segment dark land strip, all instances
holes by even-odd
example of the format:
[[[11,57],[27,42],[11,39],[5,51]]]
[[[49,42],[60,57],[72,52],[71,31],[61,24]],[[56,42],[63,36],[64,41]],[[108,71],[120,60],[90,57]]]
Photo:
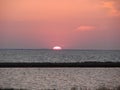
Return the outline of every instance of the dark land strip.
[[[80,67],[120,67],[120,62],[77,62],[63,63],[50,63],[46,62],[42,63],[37,62],[39,63],[35,62],[4,62],[0,63],[0,68],[10,68],[8,67],[13,68],[20,68],[24,67],[27,68],[31,68],[29,67],[34,68],[40,67],[43,68],[41,67],[46,68],[54,68],[59,67],[57,68],[61,67],[60,68],[64,67],[62,68],[66,67],[70,67],[68,68],[73,67],[77,67],[75,68]]]

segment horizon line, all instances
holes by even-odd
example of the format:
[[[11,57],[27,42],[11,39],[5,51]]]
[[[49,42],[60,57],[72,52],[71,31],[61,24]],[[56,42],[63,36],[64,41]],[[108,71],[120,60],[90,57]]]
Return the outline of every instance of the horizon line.
[[[52,49],[48,48],[0,48],[0,50],[54,50],[51,48]],[[66,48],[61,50],[120,50],[120,49],[81,49],[77,48],[79,49],[73,48]],[[60,50],[59,49],[59,51],[60,51]]]

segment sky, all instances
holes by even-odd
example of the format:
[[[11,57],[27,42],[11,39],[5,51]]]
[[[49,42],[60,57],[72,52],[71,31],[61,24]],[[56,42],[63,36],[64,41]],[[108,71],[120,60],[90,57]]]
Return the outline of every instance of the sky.
[[[116,49],[120,49],[120,0],[0,0],[0,48],[19,49],[41,49],[46,48],[50,49],[54,47],[55,46],[59,46],[65,49]]]

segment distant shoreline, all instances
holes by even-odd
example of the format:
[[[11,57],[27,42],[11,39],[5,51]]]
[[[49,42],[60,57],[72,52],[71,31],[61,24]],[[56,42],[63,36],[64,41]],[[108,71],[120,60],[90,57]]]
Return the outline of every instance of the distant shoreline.
[[[66,63],[53,63],[47,62],[41,63],[33,62],[27,63],[29,62],[4,62],[0,63],[0,68],[9,68],[9,67],[13,68],[11,67],[16,68],[20,68],[25,67],[25,68],[29,67],[34,68],[40,67],[43,68],[41,67],[46,68],[56,68],[59,67],[57,68],[61,67],[60,68],[64,67],[62,68],[67,67],[71,67],[75,68],[80,67],[120,67],[120,62],[80,62]]]

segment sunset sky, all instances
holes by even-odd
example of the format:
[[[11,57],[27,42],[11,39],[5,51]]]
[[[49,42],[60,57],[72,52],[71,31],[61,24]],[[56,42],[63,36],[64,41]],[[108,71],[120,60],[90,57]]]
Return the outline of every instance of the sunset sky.
[[[51,48],[55,46],[60,46],[65,49],[120,49],[120,0],[0,0],[0,48],[4,48],[27,49],[29,48],[32,49]]]

